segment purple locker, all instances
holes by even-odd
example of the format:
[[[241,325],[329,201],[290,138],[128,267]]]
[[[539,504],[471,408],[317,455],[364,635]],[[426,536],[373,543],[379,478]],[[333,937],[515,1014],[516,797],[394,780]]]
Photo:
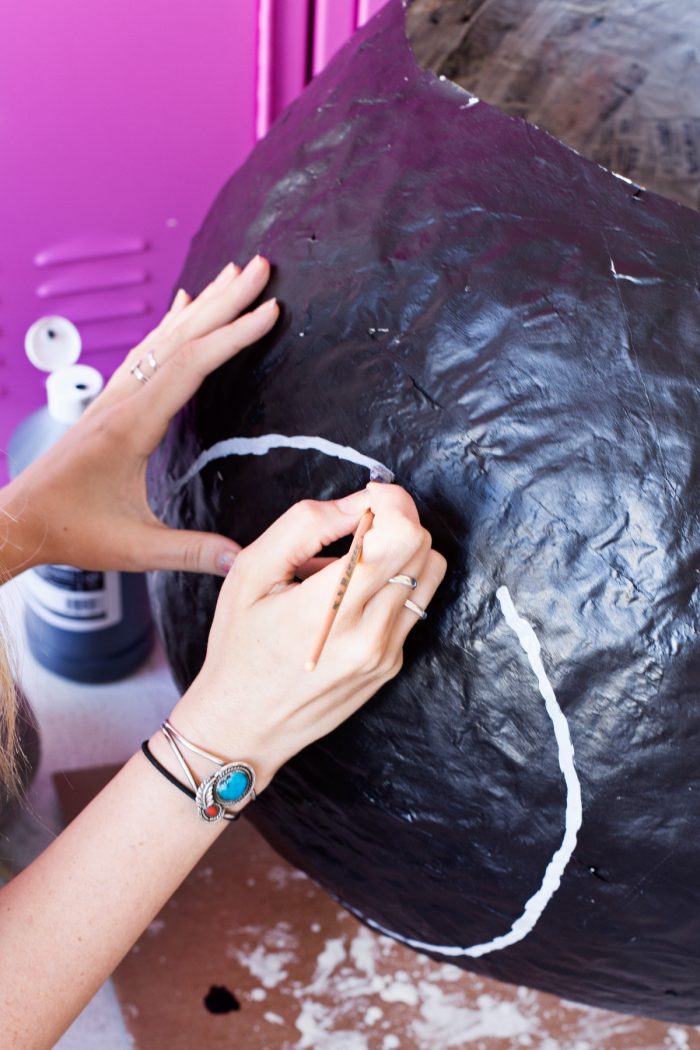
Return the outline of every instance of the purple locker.
[[[356,28],[384,4],[383,0],[266,0],[211,0],[205,5],[147,0],[135,7],[115,0],[89,5],[80,0],[29,0],[7,7],[0,19],[0,328],[0,451],[5,451],[10,432],[28,412],[44,403],[43,377],[25,361],[24,333],[39,316],[58,314],[74,322],[82,333],[83,360],[109,374],[127,351],[155,324],[165,309],[189,242],[218,189],[314,73],[319,72]],[[5,457],[0,455],[0,482],[7,478]]]
[[[261,138],[287,105],[299,94],[308,80],[311,28],[310,21],[310,0],[259,0],[258,79],[256,137]]]
[[[359,27],[363,25],[375,14],[383,7],[387,0],[357,0],[357,11],[356,26]]]
[[[135,6],[112,0],[90,5],[80,0],[29,0],[6,7],[0,20],[0,154],[2,158],[0,222],[0,450],[19,419],[44,402],[43,380],[24,358],[24,332],[37,317],[49,314],[65,315],[81,329],[84,361],[109,373],[131,345],[138,341],[163,313],[189,241],[216,192],[254,144],[257,95],[258,8],[255,0],[211,0],[205,5],[151,0]]]
[[[314,29],[312,69],[314,76],[323,69],[343,43],[354,33],[356,26],[356,0],[315,0],[314,13]]]

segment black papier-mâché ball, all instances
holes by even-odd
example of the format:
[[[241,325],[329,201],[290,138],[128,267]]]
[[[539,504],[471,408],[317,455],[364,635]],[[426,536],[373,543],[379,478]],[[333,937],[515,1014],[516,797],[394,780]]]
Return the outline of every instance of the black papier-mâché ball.
[[[700,1022],[700,645],[699,433],[700,215],[618,178],[527,123],[507,117],[417,66],[406,40],[401,0],[394,0],[345,47],[286,112],[219,195],[193,242],[179,283],[196,295],[227,261],[264,253],[275,267],[268,290],[284,307],[273,334],[217,370],[177,419],[150,468],[154,506],[169,524],[228,533],[246,545],[297,499],[338,497],[367,483],[369,468],[312,448],[273,447],[266,455],[234,454],[219,442],[275,434],[326,440],[386,466],[415,499],[423,521],[449,565],[445,581],[406,644],[404,670],[347,722],[288,762],[249,812],[269,841],[366,922],[464,968],[592,1004],[689,1023]],[[155,608],[176,680],[186,688],[201,667],[220,580],[192,574],[160,573],[151,580]]]

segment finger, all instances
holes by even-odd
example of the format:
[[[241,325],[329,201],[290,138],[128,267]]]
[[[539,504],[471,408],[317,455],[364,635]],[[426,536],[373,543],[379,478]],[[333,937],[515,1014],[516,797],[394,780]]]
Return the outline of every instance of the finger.
[[[226,537],[213,533],[178,530],[160,524],[147,527],[138,538],[138,547],[145,570],[168,570],[203,573],[225,576],[230,571],[241,549],[239,544]]]
[[[143,340],[128,353],[120,369],[127,373],[150,350],[158,350],[157,358],[159,365],[163,363],[190,337],[183,328],[189,318],[196,314],[201,305],[221,294],[242,271],[236,264],[229,262],[194,300],[184,289],[179,289],[174,298],[170,308],[156,328],[149,332]],[[192,322],[188,327],[196,328],[196,322]],[[150,374],[151,369],[144,366],[144,371]]]
[[[369,493],[364,489],[342,500],[320,501],[304,500],[291,507],[238,556],[231,575],[238,592],[251,603],[267,595],[277,583],[293,579],[299,568],[328,544],[354,531],[369,502]],[[337,570],[330,565],[299,586],[304,587],[323,576],[325,584],[324,595],[332,596]]]
[[[198,339],[229,323],[251,305],[263,291],[269,280],[270,274],[270,266],[267,260],[258,255],[253,258],[244,269],[237,273],[233,263],[225,268],[208,291],[210,294],[199,296],[177,325],[173,334],[183,342]]]
[[[370,508],[374,513],[374,523],[364,537],[360,559],[342,602],[341,613],[346,620],[352,617],[357,621],[370,598],[384,587],[387,580],[401,570],[422,547],[426,549],[430,546],[430,535],[421,527],[416,506],[406,490],[399,485],[371,483],[367,486]],[[333,580],[337,588],[348,555],[344,554],[335,568],[331,566],[314,574],[303,582],[311,606],[323,604],[325,591]]]
[[[103,403],[115,401],[134,393],[139,382],[132,371],[135,365],[150,379],[156,374],[148,359],[149,352],[154,355],[158,368],[173,358],[187,343],[200,338],[229,323],[257,298],[269,280],[270,265],[262,256],[256,256],[243,271],[231,261],[194,301],[183,289],[176,296],[171,309],[158,326],[127,354],[123,362],[116,370],[104,392]]]
[[[130,368],[146,354],[148,350],[165,344],[177,321],[192,301],[192,297],[181,287],[177,292],[169,309],[158,325],[145,336],[143,340],[129,351],[118,371],[128,372]]]
[[[225,327],[194,343],[189,343],[154,373],[149,382],[142,384],[140,399],[134,399],[134,411],[138,413],[142,437],[149,454],[162,438],[171,419],[196,392],[206,376],[239,352],[262,338],[274,325],[279,315],[279,308],[275,300],[269,300],[254,311],[244,315]]]
[[[183,288],[179,288],[175,296],[168,312],[166,313],[165,318],[171,318],[176,316],[181,313],[192,300],[192,297]]]
[[[427,609],[435,593],[445,576],[447,569],[447,563],[444,557],[438,552],[431,549],[418,579],[418,586],[412,591],[404,594],[404,604],[407,597],[422,609]],[[409,609],[402,603],[398,616],[395,618],[388,648],[397,653],[402,648],[409,633],[422,620],[415,612]],[[400,585],[391,585],[400,590]]]
[[[200,304],[216,296],[230,281],[241,273],[241,268],[233,262],[228,262],[222,269],[205,287],[194,300],[195,304]]]
[[[419,587],[413,589],[403,583],[390,583],[391,577],[404,576],[416,579],[420,586],[424,577],[432,543],[431,535],[423,529],[423,541],[412,557],[403,563],[397,572],[391,573],[384,578],[381,587],[367,602],[361,612],[361,630],[370,637],[383,637],[387,642],[394,624],[404,609],[404,603],[408,597],[415,602]]]
[[[338,558],[330,557],[315,557],[310,559],[298,568],[296,572],[296,577],[301,580],[307,579],[309,577],[324,569],[329,565],[338,563]]]

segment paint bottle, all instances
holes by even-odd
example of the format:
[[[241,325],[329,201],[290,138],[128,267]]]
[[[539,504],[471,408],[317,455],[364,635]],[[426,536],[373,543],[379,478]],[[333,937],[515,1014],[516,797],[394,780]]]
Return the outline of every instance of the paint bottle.
[[[25,571],[20,578],[25,600],[25,622],[29,647],[37,661],[53,672],[72,680],[90,683],[108,682],[126,676],[144,661],[153,646],[153,628],[144,574],[109,571],[89,571],[67,565],[45,565]],[[90,366],[76,364],[81,350],[80,336],[74,325],[63,317],[45,317],[29,328],[24,342],[28,358],[39,369],[49,373],[46,383],[48,405],[32,414],[17,427],[9,442],[10,471],[12,478],[55,443],[75,423],[104,386],[102,374]]]

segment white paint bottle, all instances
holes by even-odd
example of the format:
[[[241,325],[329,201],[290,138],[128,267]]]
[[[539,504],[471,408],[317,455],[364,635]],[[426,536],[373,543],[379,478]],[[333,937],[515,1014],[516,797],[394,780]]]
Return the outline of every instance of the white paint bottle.
[[[20,578],[25,601],[25,621],[29,647],[38,662],[59,675],[77,681],[95,683],[111,681],[123,677],[140,665],[150,652],[153,641],[153,628],[144,574],[136,573],[89,571],[66,565],[46,565],[26,571]],[[81,351],[80,335],[74,325],[63,317],[45,317],[31,325],[24,342],[28,358],[39,369],[47,373],[47,406],[31,414],[16,429],[9,442],[10,471],[13,477],[55,443],[74,424],[103,388],[103,377],[97,369],[76,363]]]

